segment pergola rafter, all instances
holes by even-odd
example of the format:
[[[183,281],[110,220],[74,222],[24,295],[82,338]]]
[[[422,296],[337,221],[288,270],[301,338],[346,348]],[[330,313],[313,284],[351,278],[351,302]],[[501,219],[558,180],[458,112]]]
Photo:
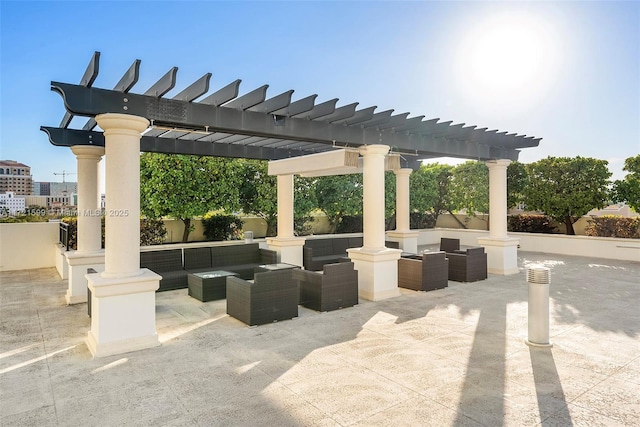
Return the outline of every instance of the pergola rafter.
[[[376,111],[376,105],[359,109],[357,101],[340,107],[336,98],[316,104],[316,94],[292,101],[294,90],[289,90],[269,98],[266,84],[239,96],[241,80],[237,80],[209,94],[211,73],[206,74],[171,98],[164,96],[176,87],[178,67],[173,67],[146,91],[137,94],[132,91],[139,78],[140,60],[135,61],[112,90],[92,87],[99,73],[100,52],[95,52],[79,84],[51,82],[52,89],[63,97],[66,111],[58,128],[42,126],[54,146],[104,145],[103,133],[95,130],[95,116],[104,113],[125,113],[147,118],[153,124],[142,137],[140,148],[144,151],[221,156],[274,160],[328,151],[344,147],[358,147],[370,144],[389,145],[394,153],[406,154],[404,161],[408,167],[416,167],[421,159],[437,157],[452,157],[482,160],[508,159],[517,160],[520,149],[538,146],[540,138],[457,124],[436,118],[424,120],[425,116],[409,117],[409,113],[393,114],[394,110]],[[73,116],[89,117],[87,123],[80,129],[70,129]]]

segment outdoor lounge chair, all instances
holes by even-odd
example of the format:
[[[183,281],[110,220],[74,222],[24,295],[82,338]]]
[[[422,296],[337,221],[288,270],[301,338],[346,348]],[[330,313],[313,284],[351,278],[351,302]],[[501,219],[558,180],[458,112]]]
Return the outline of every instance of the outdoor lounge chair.
[[[298,301],[299,297],[298,282],[293,279],[292,269],[258,273],[254,274],[254,284],[234,276],[227,277],[226,287],[227,313],[250,326],[265,324],[293,318],[298,316]]]
[[[448,253],[460,250],[460,241],[459,239],[447,238],[441,238],[440,247],[439,251],[443,251]]]
[[[354,268],[353,262],[340,262],[342,263],[327,264],[323,266],[323,271],[319,272],[304,270],[294,270],[294,279],[299,280],[300,290],[300,297],[299,304],[317,311],[330,311],[353,306],[358,304],[358,273]]]
[[[487,255],[484,251],[484,247],[475,247],[466,249],[466,251],[458,251],[446,254],[449,260],[449,280],[464,282],[470,282],[487,279]]]
[[[448,287],[448,262],[445,252],[441,251],[439,252],[433,252],[415,256],[411,258],[402,258],[398,260],[398,286],[404,288],[419,291],[429,291]]]

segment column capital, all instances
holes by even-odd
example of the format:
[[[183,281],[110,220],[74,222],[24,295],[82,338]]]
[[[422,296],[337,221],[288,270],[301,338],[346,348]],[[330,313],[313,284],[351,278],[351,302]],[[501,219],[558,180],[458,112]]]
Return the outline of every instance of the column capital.
[[[404,175],[409,176],[413,171],[413,169],[407,168],[399,168],[401,169],[397,169],[393,170],[396,176],[402,176]]]
[[[384,157],[389,152],[390,148],[388,145],[374,144],[372,145],[366,145],[361,147],[359,151],[361,155],[365,156],[365,157],[370,155],[375,157],[376,155]]]
[[[110,130],[129,130],[137,132],[139,134],[143,132],[149,126],[150,122],[145,118],[137,116],[117,113],[106,113],[95,116],[95,119],[99,126],[106,132]]]
[[[77,145],[69,147],[75,156],[79,159],[92,159],[99,160],[105,153],[104,147],[84,145]]]
[[[495,160],[490,160],[485,162],[485,163],[489,168],[496,167],[502,167],[506,168],[511,162],[511,160],[505,159],[497,159]]]

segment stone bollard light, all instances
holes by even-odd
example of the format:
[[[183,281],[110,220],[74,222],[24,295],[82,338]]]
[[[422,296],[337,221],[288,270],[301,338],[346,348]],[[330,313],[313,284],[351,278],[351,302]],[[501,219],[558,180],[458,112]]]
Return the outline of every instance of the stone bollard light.
[[[528,293],[528,337],[525,341],[526,345],[537,347],[551,347],[552,345],[549,341],[549,299],[550,269],[546,267],[538,265],[533,265],[527,268],[527,282],[529,286]]]

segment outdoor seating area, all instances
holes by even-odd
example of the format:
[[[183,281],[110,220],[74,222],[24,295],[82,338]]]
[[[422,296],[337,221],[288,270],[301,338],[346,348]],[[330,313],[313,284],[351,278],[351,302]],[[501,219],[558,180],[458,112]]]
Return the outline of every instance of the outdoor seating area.
[[[147,268],[162,276],[158,291],[163,291],[188,288],[188,274],[223,270],[232,272],[247,280],[253,279],[255,268],[262,264],[271,264],[277,262],[277,255],[275,251],[267,249],[259,248],[258,243],[246,243],[238,245],[217,246],[151,251],[143,251],[140,255],[140,268]]]
[[[352,308],[322,313],[299,305],[297,319],[253,328],[226,314],[226,300],[202,302],[190,297],[186,288],[156,294],[156,325],[161,347],[94,359],[84,341],[91,327],[85,304],[65,305],[66,284],[53,268],[0,272],[0,311],[3,317],[0,339],[0,386],[3,391],[0,425],[23,425],[256,425],[304,426],[315,425],[483,425],[487,426],[586,425],[636,425],[638,420],[637,391],[640,386],[640,319],[637,312],[639,263],[519,251],[520,274],[507,276],[491,275],[481,285],[452,281],[447,288],[426,293],[401,289],[401,296],[373,302],[364,300]],[[538,263],[551,269],[550,306],[550,338],[553,348],[527,347],[527,287],[524,268]]]

